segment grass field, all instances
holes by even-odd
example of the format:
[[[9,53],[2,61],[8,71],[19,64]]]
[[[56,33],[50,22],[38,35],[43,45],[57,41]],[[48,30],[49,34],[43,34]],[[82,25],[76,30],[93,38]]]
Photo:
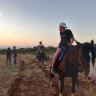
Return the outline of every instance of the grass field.
[[[6,60],[5,55],[0,55],[0,96],[58,96],[59,92],[57,86],[58,76],[56,75],[54,79],[54,86],[52,87],[49,86],[50,81],[49,76],[49,68],[51,63],[50,61],[46,61],[44,64],[44,68],[42,69],[39,65],[38,61],[35,59],[35,55],[29,54],[19,54],[19,55],[17,59],[17,64],[16,66],[8,65],[6,66],[5,62]],[[96,96],[96,85],[92,86],[91,83],[89,87],[88,87],[85,82],[84,75],[81,73],[79,73],[79,87],[76,87],[76,96]],[[71,78],[66,78],[65,81],[65,85],[64,96],[70,96],[71,90]]]

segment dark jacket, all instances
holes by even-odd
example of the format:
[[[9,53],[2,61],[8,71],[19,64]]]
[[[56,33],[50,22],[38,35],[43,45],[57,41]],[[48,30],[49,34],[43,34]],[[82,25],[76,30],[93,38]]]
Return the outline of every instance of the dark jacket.
[[[14,57],[17,57],[17,50],[15,49],[13,49],[13,53],[12,51]]]

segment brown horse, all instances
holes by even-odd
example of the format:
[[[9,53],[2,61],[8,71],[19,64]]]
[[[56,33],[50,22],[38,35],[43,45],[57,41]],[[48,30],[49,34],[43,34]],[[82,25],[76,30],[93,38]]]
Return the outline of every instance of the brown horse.
[[[95,58],[95,49],[93,45],[93,44],[92,40],[90,43],[84,43],[82,44],[76,41],[77,44],[78,45],[69,47],[67,52],[65,56],[64,56],[62,61],[60,62],[59,67],[60,65],[58,72],[57,72],[59,76],[59,81],[60,95],[58,96],[63,96],[62,92],[64,88],[64,77],[72,77],[72,96],[74,96],[75,90],[75,86],[78,76],[79,69],[83,69],[85,73],[87,82],[89,83],[94,80],[96,80],[95,70],[93,66],[94,66]],[[54,83],[53,82],[52,80],[54,76],[55,75],[51,74],[51,80],[50,84]]]
[[[45,55],[44,51],[41,49],[38,54],[37,57],[39,61],[39,64],[40,62],[43,69],[43,64],[46,56]]]

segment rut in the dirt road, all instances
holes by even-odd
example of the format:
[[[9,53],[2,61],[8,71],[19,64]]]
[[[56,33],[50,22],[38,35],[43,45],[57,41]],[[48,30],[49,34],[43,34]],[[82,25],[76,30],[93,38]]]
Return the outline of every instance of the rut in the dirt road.
[[[28,69],[28,72],[30,69],[30,75],[29,76],[25,78],[25,82],[21,85],[25,88],[21,89],[23,93],[23,96],[57,96],[55,95],[56,93],[54,89],[55,88],[50,87],[49,82],[50,84],[50,79],[46,76],[44,75],[46,74],[39,65],[39,62],[36,60],[31,59],[29,63],[28,61],[28,65],[27,63],[26,65]]]
[[[8,96],[21,96],[18,94],[20,90],[19,85],[20,87],[21,82],[23,82],[23,80],[24,76],[22,74],[19,78],[15,79],[15,80],[12,84],[9,90],[8,91]],[[20,64],[21,64],[19,69],[19,73],[23,72],[25,67],[25,62],[22,60],[20,60]]]
[[[26,60],[26,62],[23,61],[21,63],[21,67],[19,69],[20,74],[22,71],[23,76],[22,74],[19,78],[15,79],[15,80],[12,84],[8,92],[8,96],[56,96],[56,92],[55,92],[54,88],[50,87],[49,82],[50,84],[49,80],[51,80],[46,76],[44,75],[46,74],[41,68],[40,66],[39,68],[39,64],[38,61],[32,59],[30,60]],[[26,66],[25,64],[26,63]]]
[[[51,95],[53,96],[58,96],[59,94],[58,83],[57,85],[58,80],[57,77],[54,81],[54,86],[53,87],[55,88],[55,92],[57,93],[53,94]],[[49,79],[49,82],[51,78],[50,75],[50,67],[49,70],[45,70],[47,69],[45,65],[44,68],[41,70],[45,73],[45,77]],[[40,68],[42,68],[41,66]],[[37,64],[38,64],[38,63],[37,62]],[[51,86],[50,85],[50,87],[51,87]]]

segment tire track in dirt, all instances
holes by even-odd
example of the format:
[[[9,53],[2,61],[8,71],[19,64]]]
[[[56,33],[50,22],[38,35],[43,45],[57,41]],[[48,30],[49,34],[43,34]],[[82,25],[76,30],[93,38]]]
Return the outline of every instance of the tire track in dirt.
[[[35,81],[36,82],[38,83],[36,85],[35,84],[33,89],[31,85],[35,83],[32,81],[33,76],[31,74],[30,77],[27,78],[26,75],[25,77],[23,73],[25,73],[22,71],[26,71],[23,69],[25,69],[25,62],[22,60],[20,60],[20,65],[21,63],[19,70],[18,74],[19,73],[22,73],[23,75],[20,76],[16,79],[15,80],[10,86],[10,89],[8,91],[8,96],[22,96],[21,94],[23,93],[23,96],[56,96],[58,95],[54,95],[54,92],[52,90],[48,91],[49,86],[48,88],[49,83],[47,82],[46,83],[46,78],[48,78],[49,79],[48,82],[50,79],[46,76],[44,77],[46,77],[44,81],[44,78],[41,78],[41,79],[35,76],[35,79],[36,77]],[[29,62],[27,65],[26,63],[26,67],[30,66],[30,69],[32,66],[35,70],[35,65],[34,68],[32,64],[36,64],[37,67],[42,70],[42,71],[45,75],[45,72],[39,67],[38,62],[38,61],[32,59],[29,65]],[[32,93],[32,91],[35,92],[38,90],[42,90],[40,91],[41,93],[43,90],[44,94],[42,93],[41,94],[43,95],[37,94],[39,95],[32,95],[35,93]],[[44,89],[43,87],[43,89],[39,87],[43,86],[41,84],[41,83],[45,85],[46,85],[47,88]],[[21,87],[22,83],[24,88],[24,86],[28,89],[23,90]],[[38,84],[41,86],[37,86]],[[37,81],[36,79],[39,79]]]
[[[58,83],[57,85],[58,80],[57,77],[54,81],[54,85],[53,86],[55,89],[56,94],[51,95],[53,96],[58,96],[59,94]],[[50,74],[51,73],[47,70],[45,70],[45,67],[42,69],[45,74],[46,77],[50,79],[49,80],[51,79]],[[55,77],[54,76],[54,78],[55,78]],[[50,87],[51,87],[51,86],[50,85]]]
[[[9,90],[8,91],[8,96],[20,96],[18,93],[20,92],[20,88],[19,88],[21,83],[23,80],[24,76],[22,74],[19,78],[15,79],[15,80],[12,84]],[[18,74],[19,73],[23,72],[21,73],[23,73],[25,66],[25,62],[22,60],[20,60],[20,65],[21,63],[19,70]]]
[[[46,68],[45,64],[43,68],[40,66],[38,61],[34,60],[31,60],[37,64],[37,66],[39,66],[45,74],[45,77],[49,79],[49,82],[51,78],[50,75],[50,67],[49,70],[46,70]],[[57,85],[58,80],[57,77],[54,81],[54,86],[53,87],[55,88],[55,92],[57,93],[53,94],[51,95],[53,96],[58,96],[59,94],[58,83]],[[50,85],[50,87],[51,87],[51,86]]]
[[[34,59],[30,60],[34,63],[36,63],[38,67],[42,70],[45,75],[45,76],[50,82],[50,71],[46,70],[46,68],[44,64],[44,68],[42,68],[37,60],[32,60]],[[53,96],[59,96],[56,94],[60,94],[59,93],[57,85],[55,85],[55,92],[50,95]],[[55,80],[56,82],[55,84],[57,83],[57,79]],[[50,85],[49,83],[47,84]],[[50,69],[50,68],[49,67],[49,69]],[[51,87],[52,86],[50,86],[50,87]]]

